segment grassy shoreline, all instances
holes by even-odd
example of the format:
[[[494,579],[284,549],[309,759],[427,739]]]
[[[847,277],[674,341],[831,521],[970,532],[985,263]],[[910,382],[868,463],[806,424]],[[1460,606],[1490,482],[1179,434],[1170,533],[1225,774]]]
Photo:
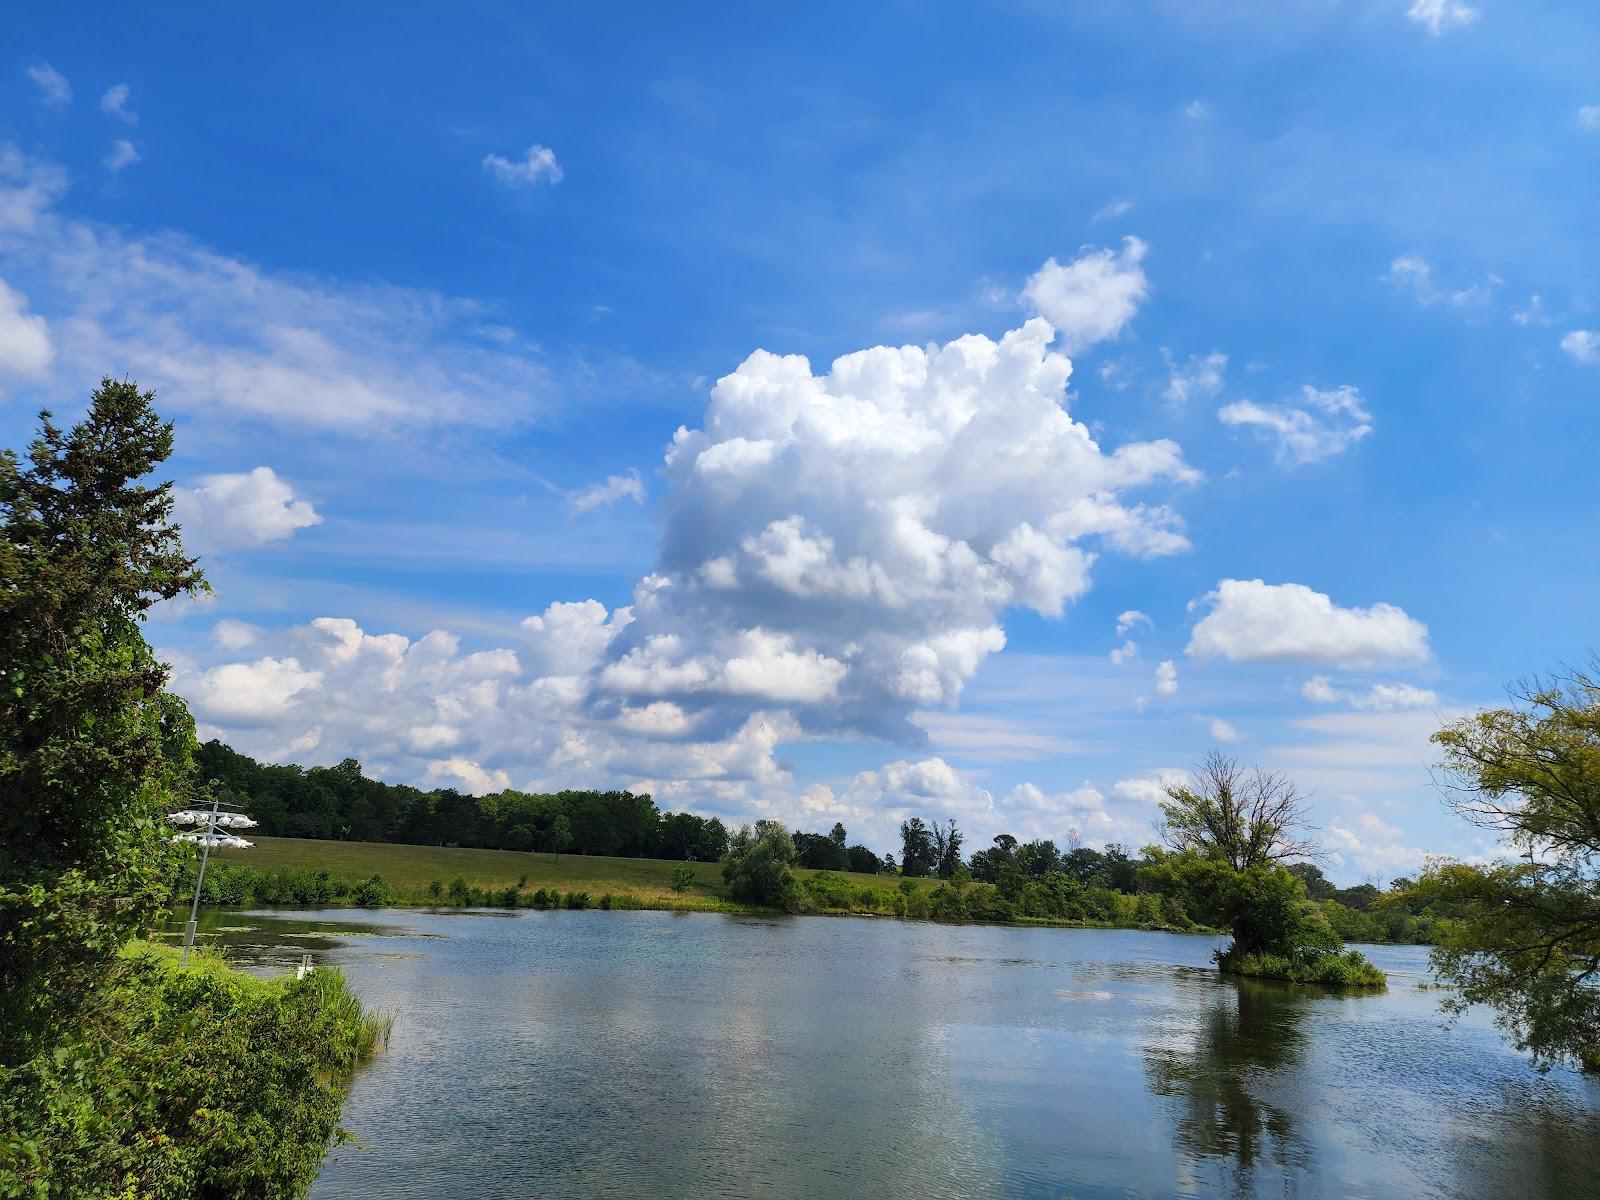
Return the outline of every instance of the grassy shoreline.
[[[260,907],[350,906],[435,908],[439,907],[596,908],[770,915],[774,909],[733,899],[722,879],[720,864],[451,847],[259,837],[253,849],[217,853],[207,878],[208,908],[244,903]],[[1151,929],[1211,935],[1219,932],[1202,926],[1181,928],[1134,918],[1137,898],[1114,893],[1127,919],[1101,920],[1017,914],[1004,920],[954,912],[948,903],[953,889],[943,880],[796,869],[808,912],[822,915],[892,917],[1023,926]],[[323,872],[343,886],[338,894],[300,902],[276,902],[256,896],[227,899],[228,868],[245,866],[255,872]],[[673,872],[687,866],[693,878],[681,892],[673,888]],[[383,882],[363,895],[358,884],[375,876]],[[222,884],[213,895],[213,879]]]

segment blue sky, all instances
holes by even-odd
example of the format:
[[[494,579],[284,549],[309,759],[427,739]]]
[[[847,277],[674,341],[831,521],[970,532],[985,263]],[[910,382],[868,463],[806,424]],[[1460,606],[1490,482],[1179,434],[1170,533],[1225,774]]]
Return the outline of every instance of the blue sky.
[[[179,427],[180,512],[217,588],[213,602],[159,614],[151,629],[204,728],[261,757],[313,764],[352,755],[390,779],[473,787],[629,784],[696,811],[848,827],[882,850],[905,811],[958,818],[978,839],[996,833],[1147,842],[1158,782],[1214,746],[1292,774],[1313,795],[1335,877],[1388,879],[1434,851],[1474,856],[1490,847],[1442,811],[1425,736],[1446,716],[1499,699],[1504,682],[1595,649],[1594,455],[1600,422],[1599,23],[1585,5],[1325,0],[1315,3],[716,6],[607,12],[347,5],[303,21],[269,10],[196,13],[178,5],[96,19],[37,5],[13,21],[0,89],[0,427],[19,446],[41,404],[70,415],[103,372],[150,383]]]

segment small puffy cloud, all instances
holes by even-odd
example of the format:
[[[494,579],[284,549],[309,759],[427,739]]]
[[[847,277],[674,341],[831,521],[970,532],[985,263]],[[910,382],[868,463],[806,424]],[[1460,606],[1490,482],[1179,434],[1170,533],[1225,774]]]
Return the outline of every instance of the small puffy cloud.
[[[1233,661],[1299,661],[1354,666],[1426,660],[1429,655],[1427,627],[1395,606],[1381,602],[1368,608],[1343,608],[1333,603],[1330,597],[1299,583],[1268,584],[1260,580],[1227,580],[1191,606],[1209,606],[1209,611],[1194,629],[1185,653],[1196,658],[1221,658]]]
[[[1429,856],[1428,851],[1404,845],[1402,831],[1371,813],[1359,813],[1353,819],[1343,818],[1330,821],[1323,833],[1322,839],[1329,858],[1335,866],[1348,868],[1363,876],[1377,876],[1385,881],[1400,874],[1413,872],[1422,867]]]
[[[1172,404],[1182,405],[1193,399],[1207,399],[1215,396],[1222,390],[1224,373],[1229,357],[1219,351],[1203,356],[1192,356],[1183,364],[1176,363],[1167,352],[1163,350],[1169,369],[1169,383],[1162,397]]]
[[[1262,405],[1246,400],[1226,405],[1218,411],[1219,421],[1230,426],[1251,428],[1274,445],[1275,457],[1279,463],[1288,466],[1309,464],[1337,455],[1372,433],[1371,415],[1365,408],[1359,392],[1350,385],[1324,391],[1306,385],[1303,389],[1303,408],[1288,405]]]
[[[1202,120],[1208,116],[1210,111],[1209,107],[1203,100],[1195,99],[1187,103],[1182,110],[1185,117],[1192,121]]]
[[[1301,692],[1306,699],[1319,704],[1347,703],[1351,708],[1362,711],[1400,711],[1434,707],[1438,702],[1438,695],[1433,691],[1405,683],[1384,683],[1374,684],[1364,691],[1351,691],[1335,687],[1325,675],[1311,678],[1302,685]]]
[[[1394,258],[1384,279],[1403,290],[1410,291],[1421,304],[1432,304],[1438,297],[1438,293],[1433,283],[1431,266],[1419,255],[1407,254]]]
[[[1126,636],[1130,631],[1139,626],[1152,626],[1153,622],[1148,615],[1138,610],[1126,610],[1117,617],[1115,628],[1118,637]]]
[[[27,297],[0,280],[0,371],[28,376],[42,375],[54,358],[55,351],[47,321],[43,316],[30,313]]]
[[[118,172],[140,161],[140,155],[132,142],[126,139],[117,139],[112,142],[112,147],[102,161],[103,165],[112,172]]]
[[[564,177],[564,172],[559,164],[553,151],[541,145],[535,144],[527,149],[521,159],[514,161],[498,154],[491,153],[482,160],[483,167],[500,182],[506,185],[522,187],[535,185],[542,181],[557,185]]]
[[[1212,718],[1209,723],[1208,729],[1212,738],[1219,742],[1232,743],[1239,741],[1242,736],[1234,726],[1222,718]]]
[[[510,787],[510,779],[505,771],[497,769],[486,769],[475,761],[462,757],[452,757],[429,762],[425,778],[432,786],[462,788],[475,796],[504,790]]]
[[[604,481],[570,493],[567,498],[569,516],[580,516],[596,509],[606,507],[626,499],[642,504],[645,498],[645,490],[637,471],[631,470],[625,474],[608,476]]]
[[[1414,0],[1406,14],[1411,21],[1424,27],[1434,36],[1440,36],[1447,28],[1464,26],[1476,21],[1479,15],[1477,10],[1457,0]]]
[[[225,721],[248,726],[268,723],[287,714],[299,695],[322,682],[321,672],[305,669],[295,657],[280,659],[268,656],[252,662],[224,664],[203,672],[185,688],[185,693],[200,712],[214,721]]]
[[[100,108],[103,113],[129,124],[137,124],[138,116],[126,107],[130,92],[127,84],[117,84],[105,92],[100,99]]]
[[[953,816],[971,818],[991,812],[994,806],[991,793],[965,779],[942,758],[934,757],[919,761],[896,760],[878,769],[857,773],[841,799],[854,807],[873,809],[896,821],[907,815],[920,815],[937,819]]]
[[[1560,345],[1562,350],[1578,363],[1586,365],[1600,364],[1600,332],[1588,330],[1573,330],[1562,337]]]
[[[1118,335],[1133,318],[1148,294],[1148,283],[1141,264],[1148,248],[1142,240],[1131,236],[1124,239],[1122,250],[1100,249],[1088,250],[1064,266],[1051,257],[1028,281],[1021,296],[1026,305],[1050,322],[1060,334],[1064,350],[1072,354]]]
[[[1156,667],[1155,678],[1155,691],[1161,695],[1174,695],[1178,689],[1177,671],[1173,660],[1164,660]]]
[[[201,478],[199,487],[174,489],[174,510],[187,546],[195,551],[215,551],[252,546],[290,537],[295,531],[322,523],[322,519],[309,502],[296,497],[292,487],[264,465],[246,473],[220,474]]]
[[[1580,128],[1588,132],[1600,132],[1600,105],[1586,105],[1579,108],[1577,114],[1577,121]]]
[[[1304,698],[1315,703],[1336,703],[1343,699],[1344,694],[1333,687],[1328,677],[1319,675],[1311,678],[1302,685],[1301,692]]]
[[[1526,309],[1513,313],[1511,319],[1514,324],[1525,327],[1531,325],[1547,325],[1551,323],[1551,319],[1545,313],[1542,297],[1537,293],[1530,296]]]
[[[220,648],[227,651],[236,651],[253,645],[259,638],[262,632],[259,628],[244,622],[225,618],[216,622],[211,631],[212,640]]]
[[[1109,660],[1116,665],[1120,665],[1138,656],[1140,646],[1134,641],[1129,639],[1109,652]]]
[[[1158,804],[1169,799],[1167,788],[1188,782],[1188,773],[1178,770],[1166,770],[1152,776],[1133,778],[1118,781],[1111,788],[1112,794],[1120,798],[1149,805]]]
[[[1498,276],[1490,275],[1478,281],[1453,288],[1442,288],[1436,284],[1432,266],[1417,254],[1406,254],[1395,258],[1383,278],[1398,289],[1408,293],[1421,305],[1430,306],[1443,300],[1458,308],[1469,308],[1483,304],[1491,298],[1494,289],[1503,282]]]
[[[73,93],[69,82],[64,76],[49,65],[42,63],[26,68],[24,74],[39,88],[41,101],[49,107],[63,108],[70,103]]]

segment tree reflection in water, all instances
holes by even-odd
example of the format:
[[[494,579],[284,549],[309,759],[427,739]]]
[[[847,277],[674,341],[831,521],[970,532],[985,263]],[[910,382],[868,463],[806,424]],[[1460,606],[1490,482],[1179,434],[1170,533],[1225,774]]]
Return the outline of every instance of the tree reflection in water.
[[[1306,1038],[1301,1026],[1305,1005],[1296,988],[1232,979],[1219,988],[1216,1002],[1208,1007],[1179,1045],[1153,1046],[1146,1053],[1146,1070],[1154,1093],[1179,1102],[1175,1133],[1181,1156],[1219,1164],[1232,1175],[1237,1196],[1256,1194],[1257,1172],[1284,1179],[1286,1195],[1295,1192],[1292,1180],[1307,1168],[1311,1159],[1310,1145],[1297,1133],[1292,1108],[1269,1099],[1284,1090],[1277,1086],[1299,1063]]]

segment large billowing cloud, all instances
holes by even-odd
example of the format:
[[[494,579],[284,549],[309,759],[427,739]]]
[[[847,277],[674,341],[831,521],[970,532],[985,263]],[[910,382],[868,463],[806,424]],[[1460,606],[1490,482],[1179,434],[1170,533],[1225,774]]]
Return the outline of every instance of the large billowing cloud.
[[[1051,348],[1053,328],[1037,318],[997,340],[972,335],[935,347],[881,347],[846,356],[818,375],[805,358],[757,352],[715,386],[702,430],[679,430],[667,454],[666,530],[658,571],[641,585],[632,622],[613,646],[596,680],[596,696],[673,698],[725,728],[736,725],[751,702],[789,705],[809,730],[845,727],[897,738],[918,737],[906,720],[914,706],[952,703],[986,656],[1002,648],[1001,614],[1016,605],[1053,617],[1088,589],[1095,555],[1108,550],[1150,557],[1187,548],[1179,519],[1167,506],[1130,503],[1122,494],[1146,484],[1195,478],[1171,442],[1134,443],[1107,454],[1062,405],[1071,363]]]
[[[714,386],[701,429],[679,429],[666,453],[663,543],[655,570],[638,583],[631,605],[613,610],[595,600],[555,603],[522,623],[517,643],[469,653],[449,633],[373,635],[347,619],[323,618],[293,630],[253,631],[247,642],[219,629],[218,648],[248,648],[252,660],[187,668],[176,681],[203,721],[257,754],[310,745],[328,761],[351,753],[381,773],[475,788],[615,783],[650,788],[663,802],[739,816],[850,813],[858,828],[890,834],[890,813],[921,797],[930,815],[964,816],[981,828],[999,823],[991,795],[936,758],[894,762],[840,790],[795,790],[778,748],[817,735],[876,736],[916,744],[927,735],[911,718],[919,708],[952,704],[987,656],[1004,647],[1003,616],[1018,606],[1055,618],[1088,589],[1098,554],[1155,557],[1187,548],[1180,519],[1160,498],[1134,494],[1195,481],[1175,443],[1154,440],[1104,450],[1066,408],[1070,361],[1052,348],[1054,329],[1037,318],[997,339],[974,335],[931,347],[879,347],[841,358],[820,374],[804,359],[757,352]],[[1055,798],[1027,791],[1030,828],[1069,818],[1111,832],[1084,796]]]
[[[1268,584],[1260,580],[1221,580],[1217,589],[1196,603],[1210,608],[1193,630],[1186,652],[1196,658],[1221,658],[1236,661],[1266,661],[1319,663],[1351,667],[1413,662],[1429,658],[1427,627],[1394,605],[1380,602],[1367,608],[1342,608],[1325,595],[1299,583]]]

